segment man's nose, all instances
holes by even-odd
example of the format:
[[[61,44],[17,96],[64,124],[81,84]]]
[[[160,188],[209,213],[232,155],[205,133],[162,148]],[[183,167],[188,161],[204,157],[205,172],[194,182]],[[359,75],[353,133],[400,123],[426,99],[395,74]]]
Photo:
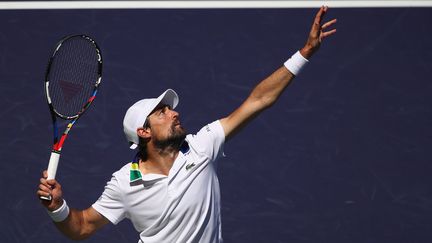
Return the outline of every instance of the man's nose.
[[[178,118],[179,117],[179,113],[178,112],[174,110],[170,110],[172,118],[173,117],[174,118]]]

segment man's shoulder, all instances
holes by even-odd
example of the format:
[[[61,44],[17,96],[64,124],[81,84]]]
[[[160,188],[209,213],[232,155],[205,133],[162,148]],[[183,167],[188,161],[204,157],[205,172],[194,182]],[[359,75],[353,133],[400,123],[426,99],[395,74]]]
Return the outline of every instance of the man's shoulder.
[[[124,164],[120,169],[115,172],[116,173],[122,174],[128,172],[129,172],[129,171],[131,167],[131,162],[127,162],[129,163]]]
[[[124,165],[118,170],[113,173],[112,176],[116,178],[118,182],[122,184],[123,183],[129,183],[130,172],[131,168],[131,162],[128,163]]]
[[[202,127],[201,127],[199,131],[195,133],[189,134],[186,136],[186,140],[193,140],[198,136],[206,136],[210,134],[221,134],[221,130],[223,135],[223,129],[221,124],[219,120],[216,120],[212,122],[207,124]]]
[[[223,129],[218,119],[216,121],[209,123],[204,126],[195,134],[188,134],[185,139],[188,145],[188,149],[192,152],[199,155],[199,156],[203,156],[207,157],[209,156],[213,158],[212,153],[217,152],[214,154],[218,154],[218,152],[224,142],[224,134]]]

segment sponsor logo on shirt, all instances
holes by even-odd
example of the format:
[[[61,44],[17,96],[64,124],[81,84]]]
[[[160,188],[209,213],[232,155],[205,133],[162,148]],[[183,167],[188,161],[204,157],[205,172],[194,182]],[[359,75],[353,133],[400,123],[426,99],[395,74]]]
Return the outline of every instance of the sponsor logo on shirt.
[[[195,166],[195,164],[193,163],[186,165],[186,170],[190,170],[191,168]]]

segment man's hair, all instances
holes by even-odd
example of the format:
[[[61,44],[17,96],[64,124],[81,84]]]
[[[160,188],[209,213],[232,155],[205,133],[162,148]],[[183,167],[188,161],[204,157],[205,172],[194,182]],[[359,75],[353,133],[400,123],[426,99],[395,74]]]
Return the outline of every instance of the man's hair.
[[[147,159],[148,154],[147,153],[147,140],[141,137],[139,137],[138,151],[138,155],[139,157],[142,161],[146,161]]]
[[[139,136],[138,135],[139,140],[138,149],[138,154],[139,158],[143,161],[146,161],[148,157],[147,150],[147,139],[143,138]],[[150,122],[148,118],[149,117],[147,117],[143,125],[143,129],[150,128]]]

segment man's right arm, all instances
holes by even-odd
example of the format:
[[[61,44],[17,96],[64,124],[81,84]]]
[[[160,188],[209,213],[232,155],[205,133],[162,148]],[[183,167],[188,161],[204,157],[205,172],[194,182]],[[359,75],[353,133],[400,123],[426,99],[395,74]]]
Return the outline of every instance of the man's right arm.
[[[96,211],[92,206],[87,209],[83,210],[70,209],[69,213],[65,219],[60,222],[54,222],[57,228],[67,237],[74,240],[81,240],[87,238],[103,226],[110,222],[110,221]],[[41,199],[41,202],[48,211],[52,212],[61,208],[65,202],[63,199],[61,186],[55,179],[51,180],[47,180],[47,173],[45,170],[41,179],[40,180],[39,189],[37,192],[38,197],[44,196],[46,197],[50,195],[53,199],[49,201]]]

